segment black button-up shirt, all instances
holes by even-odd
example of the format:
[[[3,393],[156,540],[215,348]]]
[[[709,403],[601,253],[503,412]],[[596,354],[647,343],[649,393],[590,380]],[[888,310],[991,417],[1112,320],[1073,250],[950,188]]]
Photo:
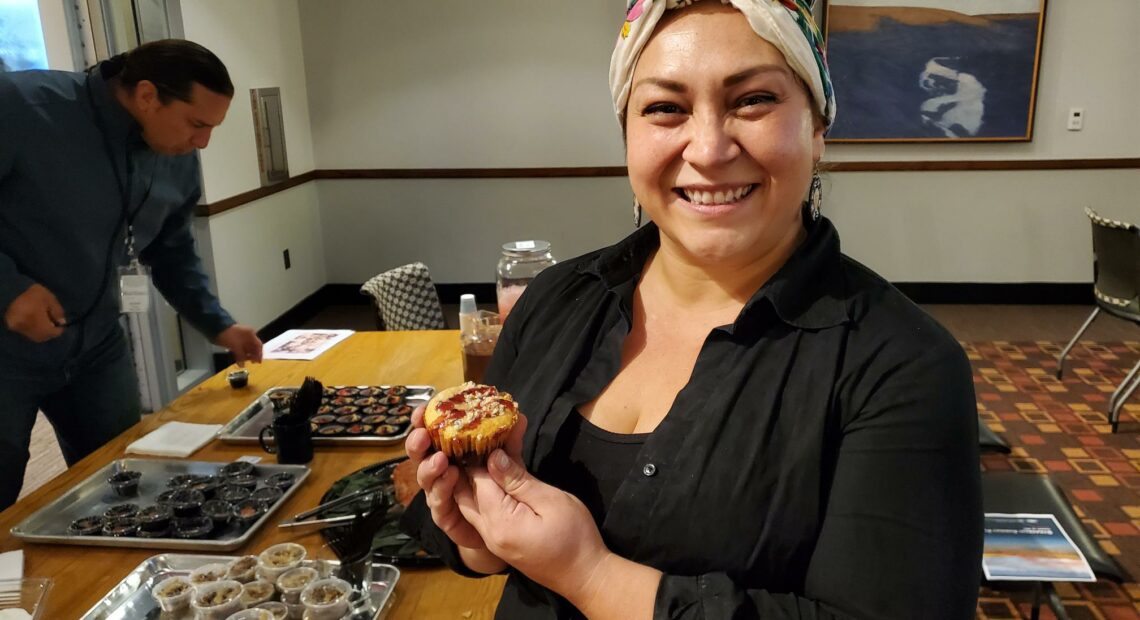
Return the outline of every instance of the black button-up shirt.
[[[969,363],[953,337],[880,277],[840,253],[838,236],[828,219],[808,224],[808,237],[785,265],[747,302],[734,323],[711,330],[698,356],[691,377],[658,427],[650,434],[599,527],[608,548],[624,557],[664,572],[656,597],[654,618],[757,618],[972,619],[981,572],[982,528],[976,409]],[[531,284],[505,325],[486,380],[513,394],[529,422],[524,448],[524,462],[539,478],[550,479],[556,437],[574,407],[595,398],[619,371],[622,341],[630,331],[633,292],[646,260],[659,245],[658,229],[650,224],[616,245],[549,268]],[[579,613],[559,597],[512,570],[498,608],[497,618],[515,619],[576,617]],[[405,526],[465,575],[454,547],[432,523],[421,493],[405,517]]]

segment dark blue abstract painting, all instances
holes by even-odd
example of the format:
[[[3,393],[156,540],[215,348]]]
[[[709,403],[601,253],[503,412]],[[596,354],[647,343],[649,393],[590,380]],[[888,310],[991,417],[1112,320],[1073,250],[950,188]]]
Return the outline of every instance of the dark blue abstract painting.
[[[838,116],[827,137],[833,141],[1022,141],[1030,139],[1045,0],[830,0],[826,18],[828,57],[836,92]]]

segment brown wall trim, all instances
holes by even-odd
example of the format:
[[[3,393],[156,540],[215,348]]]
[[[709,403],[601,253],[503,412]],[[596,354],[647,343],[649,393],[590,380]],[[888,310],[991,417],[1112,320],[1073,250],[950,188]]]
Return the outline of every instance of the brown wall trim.
[[[840,172],[900,171],[1011,171],[1036,170],[1128,169],[1140,168],[1140,158],[1103,158],[1096,159],[1005,160],[919,161],[908,162],[894,161],[824,162],[825,170]]]
[[[514,168],[384,169],[331,169],[310,171],[276,184],[236,195],[214,203],[199,205],[196,212],[198,216],[212,216],[315,179],[466,179],[624,177],[628,175],[625,166],[602,167]],[[1103,158],[1099,159],[918,161],[893,161],[825,162],[825,169],[830,172],[941,171],[990,171],[1140,169],[1140,158]]]
[[[609,167],[568,167],[546,168],[458,168],[436,169],[333,169],[316,171],[316,178],[321,179],[441,179],[538,178],[593,177],[622,177],[627,176],[626,166],[611,166]]]
[[[315,171],[310,171],[290,178],[284,181],[268,186],[249,191],[212,203],[198,205],[196,209],[196,216],[211,216],[266,197],[279,192],[298,186],[315,178]]]

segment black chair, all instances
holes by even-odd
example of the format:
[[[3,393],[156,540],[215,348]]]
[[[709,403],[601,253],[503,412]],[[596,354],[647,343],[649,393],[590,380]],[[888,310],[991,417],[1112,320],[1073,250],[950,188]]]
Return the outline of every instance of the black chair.
[[[1096,307],[1058,357],[1057,379],[1062,377],[1065,358],[1078,340],[1102,311],[1140,325],[1140,228],[1132,224],[1103,218],[1090,208],[1086,207],[1085,212],[1092,224],[1092,235],[1094,259],[1094,291]],[[1113,434],[1118,430],[1120,409],[1140,385],[1140,362],[1137,362],[1114,392],[1108,403],[1108,412]]]
[[[1048,476],[1004,471],[982,473],[983,510],[987,513],[1004,513],[1053,514],[1077,547],[1083,553],[1096,577],[1120,584],[1125,582],[1127,578],[1122,568],[1095,540],[1086,530],[1062,491]],[[1049,583],[1037,583],[1032,618],[1038,618],[1041,594],[1046,596],[1046,602],[1060,620],[1068,619],[1058,595]]]
[[[378,327],[392,331],[415,330],[441,330],[446,328],[440,301],[428,268],[422,263],[416,262],[389,270],[375,276],[362,285],[360,292],[373,298],[378,314]]]
[[[985,452],[1007,454],[1011,453],[1011,448],[1004,438],[989,429],[987,425],[979,418],[979,445],[981,452]]]

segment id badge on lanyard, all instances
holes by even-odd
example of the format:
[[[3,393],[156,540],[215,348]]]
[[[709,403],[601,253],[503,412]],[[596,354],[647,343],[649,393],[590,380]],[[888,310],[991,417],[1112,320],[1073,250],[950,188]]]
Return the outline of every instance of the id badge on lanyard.
[[[128,226],[126,242],[127,250],[128,264],[118,268],[120,284],[120,303],[121,311],[125,313],[145,313],[149,311],[151,303],[151,289],[149,268],[142,264],[135,254],[133,231],[133,227]]]

